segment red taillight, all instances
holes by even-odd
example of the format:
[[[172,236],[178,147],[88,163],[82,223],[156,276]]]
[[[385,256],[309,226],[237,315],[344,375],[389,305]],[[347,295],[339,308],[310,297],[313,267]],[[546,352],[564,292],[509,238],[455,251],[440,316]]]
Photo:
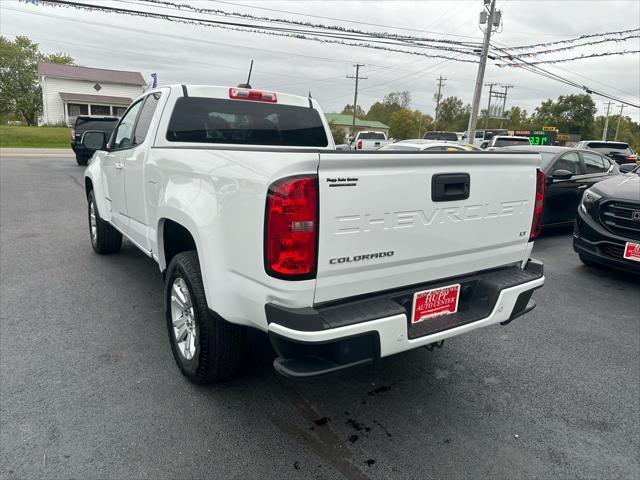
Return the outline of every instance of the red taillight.
[[[625,157],[625,161],[632,163],[637,161],[637,156],[635,155],[630,155]]]
[[[277,103],[277,97],[275,92],[271,92],[258,90],[238,88],[233,88],[229,88],[229,97],[233,99],[245,100],[258,101],[266,102]]]
[[[357,143],[356,149],[360,150],[361,149],[363,148],[363,141],[361,140],[360,139]]]
[[[530,236],[530,240],[534,240],[540,233],[542,224],[544,205],[544,201],[546,186],[546,178],[544,172],[540,170],[537,170],[536,183],[536,189],[532,222]]]
[[[318,180],[316,176],[295,176],[276,181],[270,186],[267,196],[265,223],[265,269],[268,274],[275,277],[296,280],[315,278],[316,270],[318,219]]]

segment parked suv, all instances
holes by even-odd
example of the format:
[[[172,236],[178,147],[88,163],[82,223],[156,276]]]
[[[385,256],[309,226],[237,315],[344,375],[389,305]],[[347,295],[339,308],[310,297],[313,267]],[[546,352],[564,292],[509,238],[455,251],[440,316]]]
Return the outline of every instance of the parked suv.
[[[109,138],[120,117],[112,116],[97,116],[81,115],[76,118],[74,127],[71,131],[71,147],[76,156],[76,161],[78,165],[85,166],[93,154],[95,150],[88,149],[81,144],[83,134],[88,130],[97,131],[101,131],[105,133],[105,138]]]
[[[584,264],[588,265],[595,263],[623,269],[631,272],[640,273],[640,176],[631,174],[619,176],[600,182],[585,191],[578,210],[573,237],[573,247]]]
[[[638,157],[628,143],[613,141],[603,141],[587,140],[578,143],[575,148],[580,149],[588,149],[596,151],[609,157],[616,161],[618,164],[631,163],[636,163]]]

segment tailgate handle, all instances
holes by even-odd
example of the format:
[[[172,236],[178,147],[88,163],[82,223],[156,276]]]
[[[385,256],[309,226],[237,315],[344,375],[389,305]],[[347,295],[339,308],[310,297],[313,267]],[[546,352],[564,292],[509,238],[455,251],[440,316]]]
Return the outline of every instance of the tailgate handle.
[[[463,173],[448,173],[446,174],[438,174],[432,176],[431,189],[431,197],[432,201],[437,202],[461,200],[468,199],[470,192],[470,178],[469,174]]]

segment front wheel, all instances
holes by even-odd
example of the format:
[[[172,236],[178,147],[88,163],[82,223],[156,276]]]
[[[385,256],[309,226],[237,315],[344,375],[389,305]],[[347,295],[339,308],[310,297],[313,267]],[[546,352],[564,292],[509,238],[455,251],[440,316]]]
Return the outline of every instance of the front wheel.
[[[100,218],[96,204],[94,192],[92,190],[88,196],[88,217],[90,238],[93,250],[100,254],[116,253],[120,250],[122,243],[122,234],[107,222]]]
[[[244,359],[246,346],[246,331],[245,327],[229,323],[208,308],[201,275],[198,256],[194,250],[177,254],[170,262],[165,279],[165,312],[169,337],[174,358],[182,373],[193,383],[209,383],[229,378],[236,374],[241,367]]]
[[[76,161],[79,166],[86,166],[88,162],[88,160],[92,157],[89,155],[84,155],[76,153],[75,158],[76,156]]]

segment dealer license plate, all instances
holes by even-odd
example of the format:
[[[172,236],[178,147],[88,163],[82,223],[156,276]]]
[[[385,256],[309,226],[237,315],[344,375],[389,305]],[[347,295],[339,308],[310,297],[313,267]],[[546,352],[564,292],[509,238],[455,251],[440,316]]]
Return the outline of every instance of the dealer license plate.
[[[457,284],[414,293],[411,324],[418,323],[434,317],[456,313],[458,308],[459,295],[460,291],[460,284]]]
[[[627,259],[640,262],[640,243],[627,242],[625,246],[624,254],[624,258]]]

